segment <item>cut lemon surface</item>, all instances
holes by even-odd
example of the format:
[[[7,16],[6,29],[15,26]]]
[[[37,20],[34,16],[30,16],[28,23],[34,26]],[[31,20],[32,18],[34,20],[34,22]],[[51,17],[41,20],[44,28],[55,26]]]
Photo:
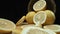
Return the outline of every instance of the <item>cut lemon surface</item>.
[[[27,23],[32,24],[33,24],[33,17],[35,14],[35,12],[33,11],[29,12],[28,12],[26,16],[26,19]]]
[[[19,25],[23,23],[25,19],[26,16],[23,16],[21,19],[20,18],[16,24],[17,25]]]
[[[47,9],[46,8],[46,1],[44,0],[40,0],[36,2],[33,6],[33,8],[35,11],[39,11]]]
[[[41,28],[37,27],[27,27],[23,29],[21,33],[22,34],[56,34],[56,33],[50,30],[45,30]]]
[[[45,29],[49,29],[57,33],[59,33],[60,31],[60,25],[48,25],[44,26]]]
[[[44,11],[40,11],[38,12],[34,15],[33,20],[36,26],[40,26],[41,24],[45,23],[46,19],[46,13]]]
[[[6,33],[10,32],[14,29],[16,28],[15,24],[13,24],[15,23],[9,20],[0,18],[0,33]]]
[[[48,25],[49,24],[53,24],[56,18],[55,17],[55,13],[54,15],[53,11],[49,10],[45,10],[46,16],[47,14],[46,21],[47,22],[43,23]]]

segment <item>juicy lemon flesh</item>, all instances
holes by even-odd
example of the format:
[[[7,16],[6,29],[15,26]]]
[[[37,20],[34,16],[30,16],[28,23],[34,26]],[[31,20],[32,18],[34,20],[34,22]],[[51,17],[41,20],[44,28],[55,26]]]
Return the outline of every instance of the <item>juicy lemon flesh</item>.
[[[6,21],[6,24],[4,20],[4,23],[2,20],[0,23],[0,28],[11,29],[12,27],[11,23],[7,23]],[[9,27],[9,25],[10,25],[10,26]]]
[[[30,34],[48,34],[48,33],[41,30],[41,31],[37,29],[32,29],[27,33]]]
[[[44,15],[43,13],[35,15],[38,17],[34,17],[37,19],[34,20],[38,23],[42,23],[40,22],[44,21],[45,16],[44,18],[43,14]]]
[[[43,1],[38,1],[33,5],[33,9],[36,11],[39,11],[44,9],[45,7],[46,9],[46,4],[45,0]]]

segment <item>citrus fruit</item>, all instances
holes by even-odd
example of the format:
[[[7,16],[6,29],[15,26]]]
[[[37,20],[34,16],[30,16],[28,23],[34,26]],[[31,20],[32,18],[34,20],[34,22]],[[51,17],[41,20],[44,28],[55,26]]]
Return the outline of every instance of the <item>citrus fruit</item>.
[[[44,0],[40,0],[36,2],[33,6],[33,10],[38,11],[45,10],[46,8],[46,1]]]
[[[40,11],[35,14],[33,18],[33,22],[37,25],[36,26],[42,25],[40,24],[44,25],[53,24],[55,20],[55,14],[50,10],[46,10],[44,11]]]
[[[33,18],[33,22],[34,22],[36,26],[40,26],[41,24],[45,23],[46,19],[46,17],[47,17],[45,12],[44,11],[40,11],[36,13]]]
[[[45,10],[46,15],[47,13],[46,22],[44,23],[45,25],[52,24],[53,24],[56,18],[55,17],[55,13],[54,15],[53,11],[49,10]]]
[[[21,33],[22,34],[56,34],[56,33],[50,30],[45,30],[41,28],[37,27],[35,27],[31,26],[33,27],[29,27],[23,28],[23,29]]]
[[[55,32],[60,34],[60,25],[55,24],[53,25],[48,25],[44,26],[45,29],[49,29]]]
[[[26,16],[26,19],[27,23],[32,24],[33,24],[33,17],[35,14],[35,12],[33,11],[29,12],[28,12]]]
[[[14,22],[11,21],[6,19],[0,18],[0,33],[6,33],[10,32],[17,27],[16,26],[14,23]]]
[[[20,18],[16,24],[17,25],[19,25],[23,23],[25,19],[25,17],[24,15],[21,19]]]

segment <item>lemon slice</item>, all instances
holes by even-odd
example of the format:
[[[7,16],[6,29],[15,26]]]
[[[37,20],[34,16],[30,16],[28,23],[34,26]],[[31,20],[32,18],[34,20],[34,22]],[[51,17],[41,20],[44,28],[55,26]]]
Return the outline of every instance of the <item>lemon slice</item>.
[[[46,14],[44,11],[40,11],[38,12],[34,15],[33,20],[36,26],[40,26],[41,24],[45,23],[47,15]]]
[[[30,27],[27,27],[22,30],[21,34],[56,34],[56,33],[50,30],[45,30],[41,28],[37,27],[32,27],[34,26]]]
[[[14,22],[11,21],[6,19],[0,18],[0,33],[6,33],[10,32],[17,27],[15,25]]]
[[[21,28],[23,28],[31,26],[36,26],[33,24],[29,24],[27,25],[22,25]]]
[[[25,17],[24,15],[21,19],[20,18],[16,24],[17,25],[19,25],[23,23],[25,19]]]
[[[35,14],[35,12],[33,11],[29,12],[28,12],[26,16],[26,19],[27,23],[32,24],[33,24],[33,17]]]
[[[60,25],[48,25],[44,26],[45,29],[49,29],[57,33],[60,33]]]
[[[29,27],[32,26],[37,27],[33,24],[29,24],[27,25],[22,25],[21,28]],[[38,26],[42,28],[42,24],[41,26]]]
[[[47,15],[46,22],[43,24],[48,25],[49,24],[53,24],[56,18],[55,17],[55,13],[54,15],[53,11],[49,10],[45,10],[45,12]]]
[[[33,8],[35,11],[39,11],[47,9],[46,8],[46,1],[44,0],[40,0],[36,2],[33,6]]]

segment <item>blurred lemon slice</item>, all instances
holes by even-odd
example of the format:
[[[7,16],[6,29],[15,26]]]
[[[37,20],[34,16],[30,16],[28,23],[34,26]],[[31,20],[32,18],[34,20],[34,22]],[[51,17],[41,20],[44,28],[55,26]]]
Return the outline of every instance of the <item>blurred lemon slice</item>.
[[[26,16],[26,19],[27,23],[32,24],[33,24],[33,17],[35,14],[35,12],[33,11],[29,12],[28,12]]]
[[[31,26],[36,26],[33,24],[29,24],[27,25],[22,25],[21,28],[23,28]]]
[[[34,15],[33,20],[36,26],[40,26],[41,24],[45,23],[46,19],[46,13],[44,11],[40,11],[38,12]]]
[[[36,2],[33,6],[33,8],[35,11],[39,11],[47,9],[46,8],[46,1],[44,0],[40,0]]]
[[[49,29],[57,33],[60,33],[60,25],[55,25],[57,24],[53,25],[48,25],[44,26],[45,29]]]
[[[27,25],[22,25],[21,28],[29,27],[32,26],[37,27],[33,24],[29,24]],[[40,27],[42,28],[42,24]]]
[[[6,19],[0,18],[0,33],[6,33],[10,32],[17,27],[15,25],[14,22],[11,21]]]
[[[23,23],[25,19],[26,16],[23,16],[21,19],[20,18],[16,24],[17,25],[19,25]]]
[[[45,10],[45,12],[47,16],[46,18],[46,22],[44,23],[45,25],[52,24],[53,24],[56,18],[55,17],[55,13],[54,15],[53,11],[49,10]]]
[[[21,34],[56,34],[56,33],[50,30],[45,30],[41,28],[37,27],[32,27],[34,26],[30,27],[27,27],[22,30]]]

